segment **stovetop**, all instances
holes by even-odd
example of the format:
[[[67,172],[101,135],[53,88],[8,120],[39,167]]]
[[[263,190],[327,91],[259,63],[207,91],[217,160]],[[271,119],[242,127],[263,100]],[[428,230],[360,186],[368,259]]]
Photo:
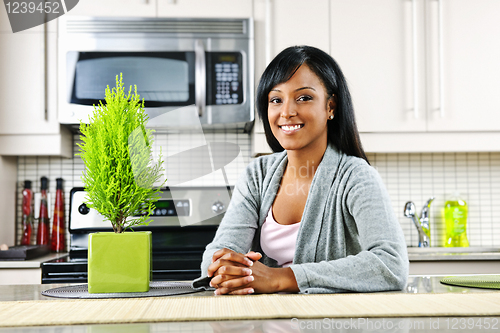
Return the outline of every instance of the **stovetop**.
[[[193,280],[201,275],[200,265],[203,252],[201,251],[177,252],[168,252],[153,253],[153,263],[152,272],[154,281],[168,281]],[[42,283],[87,283],[87,257],[73,257],[69,255],[67,256],[42,263]]]

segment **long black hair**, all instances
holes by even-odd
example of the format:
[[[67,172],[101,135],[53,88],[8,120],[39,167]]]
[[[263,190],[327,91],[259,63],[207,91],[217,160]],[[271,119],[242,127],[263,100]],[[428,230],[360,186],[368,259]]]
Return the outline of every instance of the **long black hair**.
[[[336,99],[335,118],[327,122],[328,130],[328,141],[345,154],[362,158],[369,162],[363,150],[355,120],[353,107],[351,98],[345,78],[340,68],[334,59],[322,50],[308,46],[293,46],[287,48],[278,54],[267,67],[261,78],[257,89],[256,106],[263,123],[267,141],[274,152],[279,152],[284,150],[272,132],[270,126],[268,118],[268,94],[275,86],[289,80],[302,64],[306,64],[319,78],[323,84],[329,97],[334,95]]]

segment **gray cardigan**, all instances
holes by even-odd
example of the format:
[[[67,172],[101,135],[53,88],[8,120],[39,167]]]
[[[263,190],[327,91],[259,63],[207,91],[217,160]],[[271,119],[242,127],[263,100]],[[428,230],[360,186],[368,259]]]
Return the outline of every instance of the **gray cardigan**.
[[[352,291],[367,292],[403,289],[406,285],[409,267],[405,240],[400,226],[394,214],[388,194],[378,173],[362,159],[341,153],[329,144],[313,178],[298,233],[294,258],[291,266],[301,293],[328,293]],[[203,277],[193,281],[193,288],[209,289],[209,279],[205,276],[213,254],[219,249],[227,248],[243,254],[251,250],[264,254],[260,261],[271,267],[279,267],[276,261],[266,256],[260,248],[260,231],[277,193],[287,162],[287,155],[286,151],[254,159],[236,184],[231,201],[213,241],[206,247],[201,266]]]

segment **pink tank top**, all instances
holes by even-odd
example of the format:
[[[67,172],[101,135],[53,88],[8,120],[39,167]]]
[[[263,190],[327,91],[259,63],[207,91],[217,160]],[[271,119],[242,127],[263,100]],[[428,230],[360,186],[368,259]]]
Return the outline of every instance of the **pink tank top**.
[[[298,231],[300,226],[300,222],[289,225],[283,225],[276,222],[273,216],[271,207],[264,223],[262,226],[261,231],[260,243],[263,251],[267,256],[277,261],[278,265],[285,267],[292,265],[294,255]]]

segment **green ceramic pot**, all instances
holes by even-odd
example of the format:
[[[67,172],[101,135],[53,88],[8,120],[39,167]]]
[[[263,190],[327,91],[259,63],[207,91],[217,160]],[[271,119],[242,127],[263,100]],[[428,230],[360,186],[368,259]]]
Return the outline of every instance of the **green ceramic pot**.
[[[145,232],[126,232],[118,234],[113,232],[102,232],[89,234],[88,258],[88,289],[89,293],[148,292],[151,275],[152,245],[152,234],[149,230]]]

